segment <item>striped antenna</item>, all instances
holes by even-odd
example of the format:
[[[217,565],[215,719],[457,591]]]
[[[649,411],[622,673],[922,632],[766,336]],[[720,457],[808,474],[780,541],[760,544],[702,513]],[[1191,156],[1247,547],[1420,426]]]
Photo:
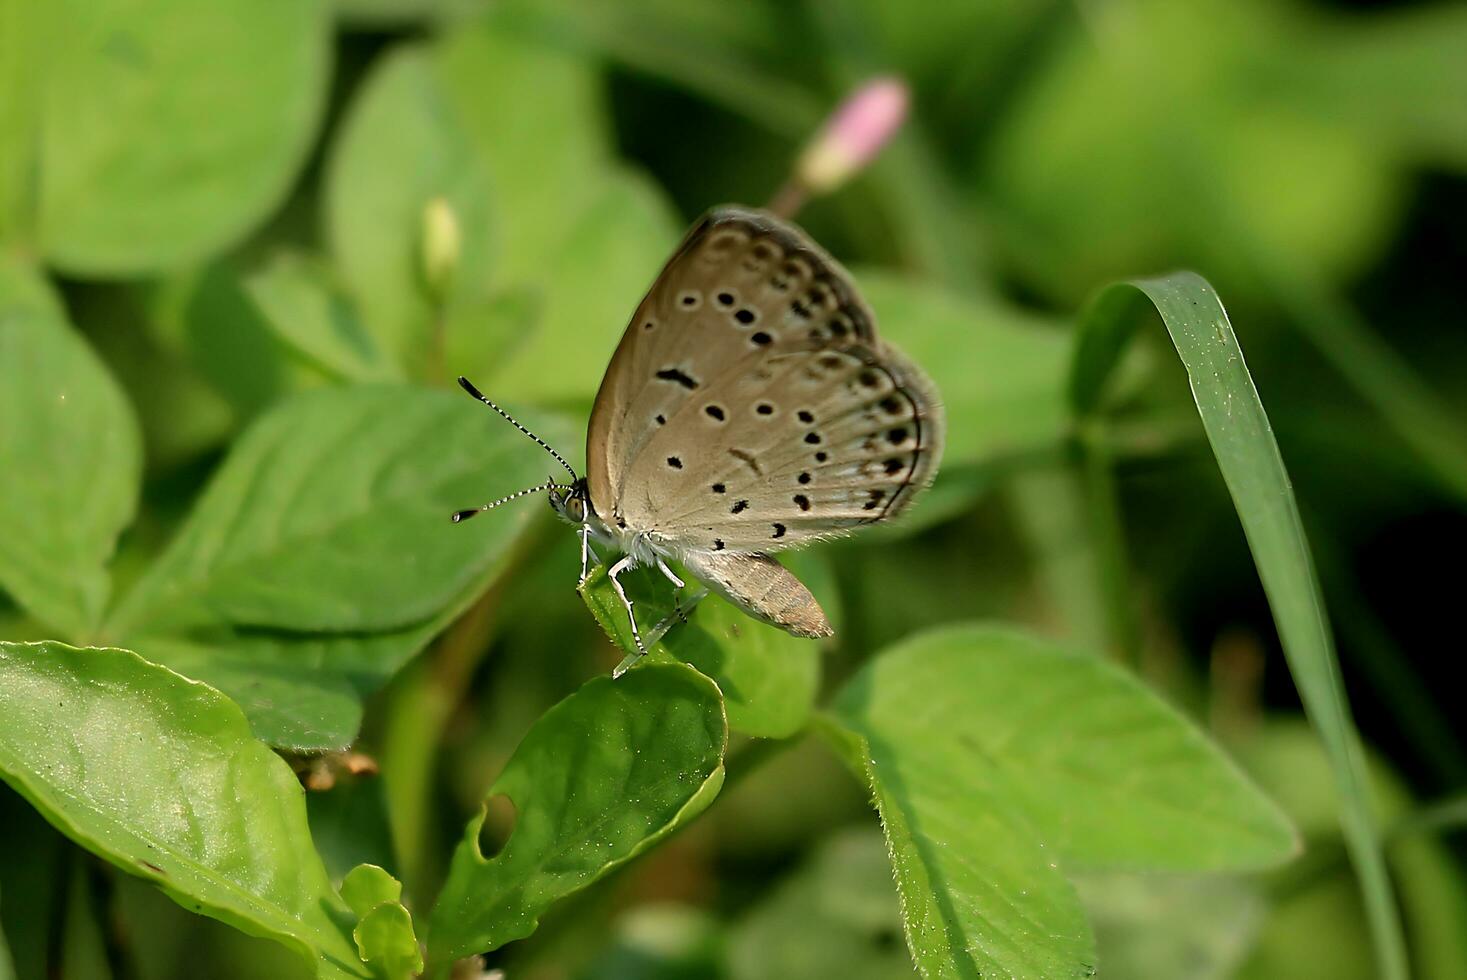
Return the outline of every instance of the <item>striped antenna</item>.
[[[452,522],[458,523],[474,516],[479,513],[486,511],[529,494],[548,490],[559,487],[563,489],[570,489],[570,487],[556,484],[550,479],[543,484],[536,485],[505,496],[477,508],[459,511],[452,514]]]
[[[457,380],[460,386],[469,394],[486,405],[544,449],[562,465],[571,475],[573,481],[578,478],[575,471],[561,454],[519,422],[503,409],[485,396],[469,381],[460,375]],[[520,493],[526,493],[548,488],[543,486],[529,489]]]

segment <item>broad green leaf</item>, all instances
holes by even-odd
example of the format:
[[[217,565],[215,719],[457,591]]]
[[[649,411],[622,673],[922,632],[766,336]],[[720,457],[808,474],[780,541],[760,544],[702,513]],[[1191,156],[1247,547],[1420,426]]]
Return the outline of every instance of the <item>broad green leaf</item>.
[[[1070,356],[1070,341],[1057,324],[989,300],[960,298],[932,286],[871,269],[858,274],[859,287],[877,315],[881,334],[917,362],[939,387],[947,417],[947,438],[943,468],[996,461],[1056,445],[1069,430],[1063,390]]]
[[[215,253],[257,224],[284,196],[309,151],[324,99],[329,66],[328,23],[323,4],[314,0],[231,0],[202,4],[181,0],[69,0],[52,5],[45,86],[45,99],[38,166],[41,177],[40,235],[46,258],[74,273],[121,275],[153,271]]]
[[[1226,314],[1215,291],[1202,277],[1186,272],[1111,287],[1101,294],[1083,323],[1070,388],[1072,404],[1081,416],[1095,411],[1104,392],[1105,383],[1126,343],[1154,306],[1185,366],[1198,412],[1247,537],[1294,680],[1311,722],[1328,752],[1341,800],[1340,819],[1366,902],[1382,977],[1406,977],[1405,952],[1390,882],[1381,853],[1364,772],[1360,740],[1351,715],[1313,562],[1291,485],[1269,423]]]
[[[845,727],[846,721],[824,718],[819,731],[870,790],[880,815],[901,902],[903,927],[913,960],[925,980],[973,980],[985,976],[1043,980],[1088,977],[1094,973],[1095,945],[1075,892],[1056,867],[1055,859],[984,780],[983,770],[940,746],[898,753]]]
[[[388,363],[360,322],[352,305],[341,295],[324,263],[315,257],[284,252],[274,257],[263,269],[247,278],[243,288],[259,309],[267,326],[288,345],[336,377],[354,381],[378,381],[390,379],[398,373],[395,365]]]
[[[0,480],[0,586],[31,614],[68,638],[83,639],[95,631],[109,597],[110,583],[107,567],[118,535],[133,518],[141,476],[141,437],[130,405],[101,361],[66,321],[57,299],[33,269],[0,259],[0,459],[4,459],[4,478]]]
[[[640,568],[620,578],[633,603],[645,641],[655,636],[658,626],[668,627],[658,640],[649,646],[649,661],[669,659],[688,663],[716,682],[722,691],[731,730],[758,737],[783,738],[796,733],[809,717],[819,685],[821,645],[816,641],[797,637],[748,616],[722,598],[712,594],[703,597],[691,611],[684,609],[686,623],[676,619],[672,586],[656,569]],[[629,655],[637,650],[625,608],[613,590],[602,566],[595,569],[581,592],[590,611],[619,648]],[[834,595],[834,585],[826,574],[825,581],[815,583],[821,595]],[[700,587],[696,581],[685,577],[689,592]]]
[[[354,740],[361,724],[362,695],[340,663],[346,651],[369,662],[398,659],[392,647],[401,640],[399,632],[373,634],[220,634],[217,638],[139,637],[133,642],[142,656],[188,677],[209,684],[231,698],[246,715],[255,736],[273,746],[300,752],[343,749]]]
[[[310,377],[324,378],[277,336],[245,288],[244,277],[234,261],[226,259],[171,275],[144,286],[134,294],[149,339],[180,359],[231,406],[236,427],[299,387]],[[165,431],[179,427],[179,419],[165,416],[154,424]],[[108,310],[94,310],[94,317],[112,329],[118,328],[106,319]],[[143,385],[156,383],[152,377],[144,377]],[[167,373],[179,373],[178,366]]]
[[[901,914],[891,869],[879,832],[872,828],[846,830],[820,843],[802,865],[731,927],[728,939],[728,971],[732,980],[806,980],[817,977],[839,977],[848,980],[909,980],[916,975],[911,959],[901,944]]]
[[[302,790],[286,764],[252,737],[242,713],[218,692],[151,664],[126,650],[73,648],[54,642],[19,644],[0,642],[0,774],[66,836],[131,873],[153,882],[183,907],[217,918],[251,934],[277,939],[317,962],[321,977],[365,976],[342,920],[348,912],[336,895],[310,842]]]
[[[990,797],[1018,814],[1066,869],[1109,868],[1184,871],[1246,870],[1278,863],[1297,852],[1297,839],[1287,819],[1199,730],[1128,674],[1101,658],[1067,652],[1031,635],[1002,627],[967,625],[931,630],[878,656],[842,689],[835,706],[840,716],[869,740],[875,753],[892,755],[899,764],[965,772],[974,783],[973,809]]]
[[[437,614],[470,583],[506,560],[508,549],[531,516],[529,508],[512,508],[456,527],[447,515],[496,493],[543,482],[545,459],[535,446],[461,394],[402,387],[361,387],[307,392],[267,414],[238,440],[168,550],[127,598],[110,625],[112,635],[158,634],[220,624],[294,630],[389,631],[411,626]],[[537,429],[552,442],[569,443],[566,432],[535,419]]]
[[[679,224],[663,194],[643,177],[619,171],[607,180],[554,248],[553,263],[540,270],[535,280],[544,293],[540,322],[523,345],[499,362],[491,379],[492,389],[504,397],[589,404],[627,323],[678,241]]]
[[[412,45],[390,52],[373,70],[359,90],[331,152],[326,184],[325,223],[332,254],[378,347],[395,363],[415,374],[423,372],[433,343],[434,315],[419,273],[424,207],[435,198],[445,198],[455,214],[463,243],[449,304],[483,301],[494,272],[493,225],[500,219],[491,206],[490,180],[445,92],[430,50]],[[502,97],[485,89],[477,94],[484,100]]]
[[[470,822],[430,921],[429,950],[434,967],[530,935],[544,911],[555,901],[586,886],[638,854],[698,814],[710,803],[721,785],[727,733],[721,697],[713,682],[685,666],[658,664],[633,671],[618,680],[597,677],[543,715],[530,730],[489,792],[507,796],[517,809],[514,829],[499,853],[486,859],[478,845],[483,813]]]
[[[135,644],[146,658],[215,687],[236,701],[249,719],[256,737],[274,746],[300,752],[343,750],[356,739],[361,720],[363,699],[378,690],[477,599],[509,565],[507,559],[490,563],[432,618],[401,629],[367,633],[332,633],[242,629],[212,629],[196,631],[187,636],[141,636]]]
[[[535,38],[512,30],[496,7],[473,23],[447,34],[432,52],[433,67],[449,105],[473,147],[490,187],[494,274],[502,285],[529,281],[560,289],[569,270],[561,260],[561,244],[586,208],[601,195],[603,177],[612,164],[607,108],[603,103],[601,79],[596,64],[583,55],[543,45]]]
[[[341,886],[341,896],[359,919],[353,933],[362,960],[385,980],[407,980],[422,970],[423,961],[413,929],[411,917],[401,903],[401,883],[376,865],[362,864],[348,873]]]

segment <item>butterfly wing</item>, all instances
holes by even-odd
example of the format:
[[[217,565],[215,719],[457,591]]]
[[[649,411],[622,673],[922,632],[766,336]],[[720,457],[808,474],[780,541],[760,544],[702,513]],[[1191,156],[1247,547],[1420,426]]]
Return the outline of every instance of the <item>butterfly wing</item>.
[[[843,269],[797,229],[763,212],[723,207],[696,224],[640,305],[610,364],[592,414],[588,446],[588,473],[593,505],[606,520],[647,532],[681,550],[762,552],[796,545],[896,515],[931,478],[941,454],[943,418],[934,387],[914,364],[877,336],[873,318]]]
[[[774,559],[764,554],[690,550],[685,553],[683,560],[686,570],[737,607],[757,619],[777,626],[799,637],[818,638],[833,635],[833,629],[818,602],[803,583]]]

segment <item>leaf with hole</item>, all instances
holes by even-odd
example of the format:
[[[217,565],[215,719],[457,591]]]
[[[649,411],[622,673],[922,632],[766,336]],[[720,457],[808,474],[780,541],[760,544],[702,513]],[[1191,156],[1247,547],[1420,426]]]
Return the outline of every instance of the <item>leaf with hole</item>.
[[[489,792],[506,795],[515,806],[515,825],[501,851],[490,857],[483,856],[479,842],[484,813],[470,822],[428,924],[429,952],[434,967],[529,936],[550,904],[588,885],[689,821],[711,802],[722,783],[727,732],[720,693],[711,681],[684,665],[655,664],[633,671],[615,681],[605,676],[594,679],[547,712],[532,726]]]

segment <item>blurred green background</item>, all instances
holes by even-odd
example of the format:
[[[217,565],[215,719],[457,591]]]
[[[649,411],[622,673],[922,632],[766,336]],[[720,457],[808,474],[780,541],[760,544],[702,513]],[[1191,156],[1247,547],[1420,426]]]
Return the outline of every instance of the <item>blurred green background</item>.
[[[1139,352],[1102,435],[1069,432],[1062,405],[1070,331],[1086,300],[1111,280],[1190,267],[1207,276],[1227,305],[1303,507],[1354,710],[1373,757],[1412,959],[1420,977],[1467,976],[1467,897],[1461,835],[1467,774],[1454,623],[1467,525],[1467,5],[1446,3],[1100,0],[921,3],[899,0],[715,1],[237,0],[0,0],[0,266],[6,290],[44,275],[138,412],[146,460],[139,517],[118,544],[117,594],[159,553],[235,436],[263,410],[302,388],[398,378],[444,387],[465,373],[495,398],[568,420],[565,453],[580,461],[580,422],[626,319],[687,223],[716,202],[766,203],[827,111],[864,78],[895,71],[913,85],[913,118],[869,172],[800,213],[809,232],[856,272],[888,335],[930,368],[959,419],[940,484],[907,524],[820,549],[799,567],[843,621],[823,672],[829,689],[875,650],[926,625],[981,616],[1020,622],[1084,648],[1119,651],[1146,680],[1208,727],[1291,813],[1309,839],[1306,857],[1273,875],[1234,879],[1094,877],[1081,888],[1096,925],[1104,977],[1371,977],[1373,968],[1355,886],[1340,843],[1328,770],[1307,732],[1248,549],[1174,358],[1159,342]],[[493,956],[511,977],[912,977],[876,824],[857,785],[820,749],[799,739],[731,783],[709,816],[646,859],[557,908],[536,935]],[[531,721],[617,656],[573,592],[577,543],[532,502],[544,530],[468,619],[367,703],[361,748],[407,766],[313,800],[313,832],[334,871],[386,844],[385,805],[405,883],[430,896],[460,826]],[[304,976],[290,954],[188,913],[67,844],[9,792],[0,789],[0,916],[20,977]],[[449,295],[435,307],[419,273],[423,207],[440,196],[454,208],[464,241]],[[0,635],[11,640],[51,635],[0,593]],[[1100,489],[1085,467],[1098,451],[1106,463]]]

